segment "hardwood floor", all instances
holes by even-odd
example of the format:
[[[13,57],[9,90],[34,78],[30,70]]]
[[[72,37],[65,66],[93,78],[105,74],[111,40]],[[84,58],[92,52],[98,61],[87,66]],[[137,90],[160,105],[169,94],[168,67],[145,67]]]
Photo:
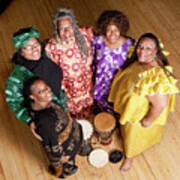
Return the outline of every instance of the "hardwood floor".
[[[155,33],[161,40],[164,44],[166,50],[170,51],[169,62],[174,68],[174,72],[177,78],[180,78],[179,64],[180,62],[180,53],[179,49],[180,45],[180,0],[143,0],[139,1],[135,0],[25,0],[13,0],[10,4],[0,16],[0,90],[0,166],[0,180],[55,180],[56,178],[47,173],[47,167],[48,162],[41,146],[31,133],[28,126],[16,119],[14,115],[9,109],[5,99],[4,89],[6,80],[12,69],[12,65],[10,59],[15,51],[12,41],[12,34],[20,28],[34,25],[41,33],[40,40],[53,36],[53,29],[52,18],[55,13],[57,8],[61,7],[72,8],[81,26],[95,26],[95,22],[102,11],[109,9],[117,9],[123,11],[128,17],[130,21],[130,30],[128,35],[137,39],[142,33],[149,32]],[[180,123],[179,119],[180,115],[180,100],[178,94],[175,112],[170,114],[168,122],[165,128],[162,141],[158,144],[137,157],[134,162],[133,167],[129,172],[124,173],[120,172],[119,168],[121,163],[115,164],[108,163],[104,168],[97,169],[91,166],[88,162],[87,157],[77,157],[77,164],[79,167],[78,173],[66,179],[73,180],[163,180],[179,180],[180,162]],[[108,146],[104,146],[97,144],[94,146],[104,148],[108,153],[114,149],[121,149],[121,142],[117,131],[113,136],[113,143]]]

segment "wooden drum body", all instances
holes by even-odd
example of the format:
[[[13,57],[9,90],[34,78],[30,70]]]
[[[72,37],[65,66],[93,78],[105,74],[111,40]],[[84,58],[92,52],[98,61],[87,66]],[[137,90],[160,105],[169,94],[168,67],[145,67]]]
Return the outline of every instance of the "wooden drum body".
[[[94,121],[94,126],[98,136],[99,140],[100,143],[104,145],[107,145],[111,143],[112,139],[112,134],[115,128],[116,122],[114,117],[109,113],[105,112],[103,112],[99,113],[99,114],[95,116]]]

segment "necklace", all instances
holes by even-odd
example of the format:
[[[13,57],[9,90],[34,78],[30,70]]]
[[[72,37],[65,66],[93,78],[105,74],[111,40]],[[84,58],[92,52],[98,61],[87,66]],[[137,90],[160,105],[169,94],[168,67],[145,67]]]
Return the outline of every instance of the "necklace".
[[[61,41],[61,44],[64,45],[71,45],[74,41],[76,39],[73,38],[68,41]]]

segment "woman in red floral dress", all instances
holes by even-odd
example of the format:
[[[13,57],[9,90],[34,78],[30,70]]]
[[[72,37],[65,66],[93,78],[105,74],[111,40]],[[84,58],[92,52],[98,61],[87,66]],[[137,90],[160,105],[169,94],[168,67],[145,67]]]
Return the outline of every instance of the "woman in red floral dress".
[[[92,59],[93,61],[91,42],[93,35],[91,28],[80,28],[78,27],[74,16],[72,11],[67,9],[63,9],[59,8],[54,18],[55,34],[55,38],[50,39],[47,43],[45,47],[46,51],[53,61],[61,67],[63,71],[63,80],[62,84],[66,94],[67,98],[67,107],[69,107],[69,112],[76,118],[80,118],[87,117],[91,111],[91,107],[93,103],[92,88]]]

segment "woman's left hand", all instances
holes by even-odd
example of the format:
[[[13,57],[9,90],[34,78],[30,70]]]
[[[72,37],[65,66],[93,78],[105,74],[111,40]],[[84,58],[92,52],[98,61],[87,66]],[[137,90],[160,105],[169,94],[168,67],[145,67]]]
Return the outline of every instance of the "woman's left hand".
[[[149,127],[152,123],[153,122],[146,119],[144,119],[140,121],[141,125],[144,127]]]
[[[149,101],[150,105],[150,109],[146,115],[140,122],[143,127],[149,127],[156,118],[159,117],[163,110],[167,107],[168,103],[168,95],[166,94],[158,94],[160,93],[150,96],[146,96]]]
[[[32,121],[30,124],[30,129],[33,134],[39,141],[43,141],[42,137],[38,134],[37,134],[35,130],[36,130],[36,127],[34,122]]]
[[[67,162],[70,158],[70,156],[64,156],[59,160],[63,163]]]

